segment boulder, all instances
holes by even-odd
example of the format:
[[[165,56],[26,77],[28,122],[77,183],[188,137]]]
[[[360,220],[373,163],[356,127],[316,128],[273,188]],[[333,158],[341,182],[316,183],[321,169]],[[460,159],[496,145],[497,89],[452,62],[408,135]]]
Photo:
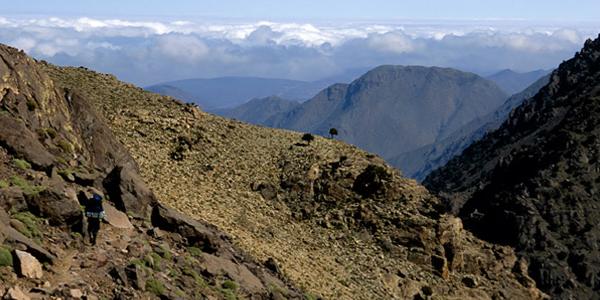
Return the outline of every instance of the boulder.
[[[79,289],[70,289],[69,292],[70,297],[74,299],[81,299],[83,296],[83,292]]]
[[[53,263],[57,258],[32,240],[16,230],[14,228],[6,226],[0,226],[0,233],[6,236],[6,240],[12,242],[19,243],[25,246],[29,252],[36,256],[40,261]]]
[[[215,256],[210,254],[205,253],[202,257],[202,265],[205,269],[204,272],[215,276],[222,275],[226,275],[238,284],[244,289],[252,293],[261,293],[265,288],[260,279],[253,274],[245,265],[235,263],[230,260]]]
[[[211,253],[217,252],[221,247],[220,234],[218,230],[213,226],[199,222],[190,218],[163,204],[159,204],[154,207],[151,219],[153,226],[157,227],[164,230],[178,233],[187,239],[190,244],[193,244],[201,248],[206,252]]]
[[[27,128],[24,122],[8,114],[0,114],[0,141],[9,152],[20,158],[24,159],[31,163],[36,168],[47,169],[54,164],[54,156],[48,152],[44,146],[38,139],[36,135]]]
[[[6,211],[0,205],[0,224],[6,225],[9,224],[10,220],[10,217]]]
[[[10,288],[4,296],[4,299],[9,300],[30,300],[31,298],[21,290],[19,286],[15,286]]]
[[[133,167],[123,167],[119,166],[114,168],[107,176],[103,183],[110,199],[116,206],[120,210],[139,218],[144,218],[146,214],[148,207],[156,202],[156,198],[152,191],[150,190],[141,177]]]
[[[103,205],[105,212],[105,221],[115,228],[124,229],[132,229],[134,228],[127,215],[120,211],[110,204],[105,202]]]
[[[10,211],[12,209],[19,210],[17,211],[23,210],[27,208],[27,204],[23,193],[21,189],[17,187],[9,187],[7,188],[0,189],[0,207],[4,208],[6,211]]]
[[[16,265],[18,273],[22,276],[29,278],[35,279],[39,279],[43,277],[43,272],[41,263],[37,260],[34,256],[27,252],[18,250],[15,250],[17,261]]]
[[[142,267],[138,265],[134,264],[128,266],[125,270],[127,276],[132,286],[137,289],[143,291],[145,290],[146,280],[146,275]]]
[[[79,202],[69,196],[61,186],[52,186],[36,195],[27,198],[28,206],[33,213],[49,219],[49,221],[52,225],[63,226],[73,226],[81,223],[83,215]]]

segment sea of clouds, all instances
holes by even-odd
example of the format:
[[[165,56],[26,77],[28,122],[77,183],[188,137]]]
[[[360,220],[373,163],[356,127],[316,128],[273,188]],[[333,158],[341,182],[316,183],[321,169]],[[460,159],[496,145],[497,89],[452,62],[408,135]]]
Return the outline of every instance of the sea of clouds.
[[[254,76],[314,80],[342,73],[352,69],[372,67],[383,64],[419,65],[452,67],[484,74],[507,68],[522,71],[553,68],[579,50],[586,39],[596,37],[600,29],[599,24],[577,24],[555,25],[533,24],[522,21],[434,21],[303,23],[280,22],[176,21],[151,21],[86,18],[28,17],[0,17],[0,42],[22,49],[36,58],[63,65],[84,66],[101,71],[115,74],[121,79],[142,85],[177,79],[226,76]]]

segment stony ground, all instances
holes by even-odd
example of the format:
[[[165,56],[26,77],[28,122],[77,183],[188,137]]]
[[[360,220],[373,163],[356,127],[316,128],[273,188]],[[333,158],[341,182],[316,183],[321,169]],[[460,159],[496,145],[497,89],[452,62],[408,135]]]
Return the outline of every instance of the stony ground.
[[[136,162],[107,126],[105,121],[81,94],[57,86],[35,61],[16,49],[0,44],[0,297],[9,300],[49,299],[175,299],[302,299],[302,293],[285,279],[273,263],[266,265],[259,263],[231,243],[229,237],[214,227],[181,214],[159,202],[140,176]],[[84,242],[86,219],[83,212],[92,191],[103,195],[107,223],[101,231],[97,245],[92,246]]]
[[[234,243],[260,261],[272,261],[281,272],[300,287],[308,291],[307,297],[319,296],[330,299],[414,298],[499,299],[525,299],[542,297],[526,274],[526,266],[520,263],[509,248],[494,246],[481,242],[462,230],[460,220],[440,215],[437,209],[438,201],[414,181],[403,178],[398,172],[385,165],[381,159],[349,145],[319,137],[308,144],[301,139],[301,133],[257,127],[207,114],[190,105],[146,92],[134,86],[120,82],[110,75],[100,74],[81,68],[58,68],[47,65],[46,69],[58,84],[80,89],[100,110],[117,136],[126,146],[140,165],[141,173],[160,200],[173,206],[185,213],[216,225],[233,237]],[[355,184],[360,176],[368,178],[363,189],[373,184],[381,184],[374,194],[365,194]],[[376,166],[373,175],[366,171],[368,165]]]

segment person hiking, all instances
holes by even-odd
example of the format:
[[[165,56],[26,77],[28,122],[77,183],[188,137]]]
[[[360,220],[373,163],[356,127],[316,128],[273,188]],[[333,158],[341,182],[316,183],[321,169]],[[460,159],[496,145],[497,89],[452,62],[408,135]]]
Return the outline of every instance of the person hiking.
[[[102,204],[103,197],[101,196],[99,192],[92,192],[92,196],[87,199],[85,206],[85,212],[88,222],[88,227],[87,229],[91,245],[96,245],[96,241],[98,233],[100,229],[102,219],[104,218],[105,214]]]

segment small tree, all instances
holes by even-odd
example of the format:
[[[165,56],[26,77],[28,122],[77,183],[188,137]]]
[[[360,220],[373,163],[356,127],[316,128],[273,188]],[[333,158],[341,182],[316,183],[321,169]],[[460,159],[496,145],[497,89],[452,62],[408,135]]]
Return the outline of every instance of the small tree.
[[[338,132],[336,128],[330,128],[329,133],[331,138],[332,138],[333,140],[334,136],[338,135]]]
[[[309,133],[305,133],[302,137],[302,140],[306,142],[310,145],[311,142],[315,139],[313,135]]]

